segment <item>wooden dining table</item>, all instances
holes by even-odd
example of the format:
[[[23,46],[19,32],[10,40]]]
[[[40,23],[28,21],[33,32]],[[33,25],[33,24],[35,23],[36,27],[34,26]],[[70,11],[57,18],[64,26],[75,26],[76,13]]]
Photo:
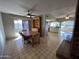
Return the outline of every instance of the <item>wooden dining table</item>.
[[[33,47],[36,43],[40,43],[40,33],[39,32],[31,31],[27,32],[29,31],[23,31],[20,33],[24,36],[21,36],[25,39],[23,40],[27,40],[27,39],[31,41]]]

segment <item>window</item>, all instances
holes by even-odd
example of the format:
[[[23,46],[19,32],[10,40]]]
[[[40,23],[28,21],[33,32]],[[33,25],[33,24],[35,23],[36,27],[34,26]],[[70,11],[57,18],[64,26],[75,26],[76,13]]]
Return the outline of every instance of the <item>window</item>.
[[[60,23],[58,22],[52,22],[50,25],[50,27],[60,27]]]
[[[65,21],[61,23],[61,27],[62,29],[64,28],[68,29],[66,28],[72,28],[73,30],[74,26],[74,21]]]
[[[24,30],[29,30],[29,25],[28,21],[22,21],[23,29]]]
[[[22,24],[22,20],[14,20],[15,31],[18,32],[22,30],[23,29]]]
[[[72,36],[73,34],[74,22],[75,21],[65,21],[61,23],[61,31],[59,33],[61,38],[66,40],[71,41]]]

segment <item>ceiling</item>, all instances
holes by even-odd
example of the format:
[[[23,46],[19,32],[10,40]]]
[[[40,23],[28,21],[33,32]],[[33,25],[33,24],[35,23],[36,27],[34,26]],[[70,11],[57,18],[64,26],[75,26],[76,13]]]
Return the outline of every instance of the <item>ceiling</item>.
[[[49,15],[49,14],[53,16],[54,17],[58,18],[59,17],[63,17],[67,15],[67,14],[72,15],[76,14],[75,13],[76,6],[77,2],[77,0],[0,0],[0,11],[3,12],[14,14],[19,15],[23,15],[23,16],[27,14],[27,10],[33,8],[33,13],[35,14],[42,15],[40,14],[45,14]]]

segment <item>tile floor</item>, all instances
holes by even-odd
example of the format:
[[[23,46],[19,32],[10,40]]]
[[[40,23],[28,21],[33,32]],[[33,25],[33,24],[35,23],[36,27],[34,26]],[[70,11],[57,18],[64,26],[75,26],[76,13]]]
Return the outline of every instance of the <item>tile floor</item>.
[[[58,34],[56,33],[49,33],[48,36],[41,38],[41,40],[40,44],[36,45],[34,46],[36,47],[32,47],[32,46],[28,44],[24,44],[24,40],[23,42],[22,38],[8,40],[3,46],[5,47],[0,48],[0,53],[1,51],[0,55],[0,59],[58,59],[56,56],[56,51],[62,40],[60,40]]]

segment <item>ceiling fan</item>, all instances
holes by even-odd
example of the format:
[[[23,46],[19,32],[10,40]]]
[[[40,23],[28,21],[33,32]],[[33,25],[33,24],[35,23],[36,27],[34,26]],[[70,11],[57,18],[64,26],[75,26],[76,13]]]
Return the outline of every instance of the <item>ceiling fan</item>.
[[[34,11],[38,11],[40,10],[36,10],[37,4],[35,4],[32,8],[27,11],[27,17],[34,18],[32,17],[38,16],[33,14]]]
[[[69,19],[73,17],[75,16],[73,16],[68,14],[68,16],[67,14],[64,18],[68,20]]]
[[[27,17],[31,18],[37,15],[33,15],[32,12],[33,12],[31,8],[30,10],[26,11],[29,13],[27,13]]]
[[[69,19],[70,18],[68,14],[67,16],[66,14],[65,19]]]

